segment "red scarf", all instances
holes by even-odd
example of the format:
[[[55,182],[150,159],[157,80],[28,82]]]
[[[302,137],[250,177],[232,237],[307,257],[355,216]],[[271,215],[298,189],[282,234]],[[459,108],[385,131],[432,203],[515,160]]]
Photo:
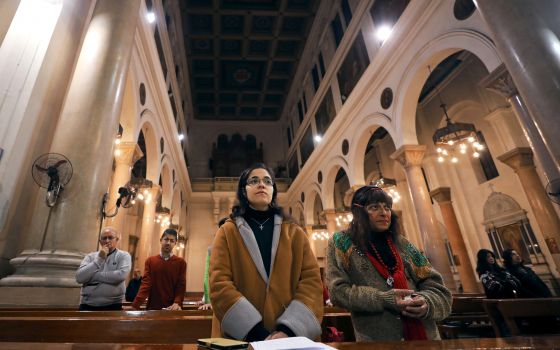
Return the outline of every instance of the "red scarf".
[[[403,327],[404,340],[427,340],[427,338],[425,330],[421,320],[402,316],[401,318]],[[387,240],[390,249],[396,260],[396,269],[392,275],[394,280],[393,284],[393,288],[398,289],[409,289],[407,280],[404,271],[404,265],[401,256],[398,254],[390,236]],[[383,278],[386,279],[390,276],[390,271],[367,251],[367,256],[370,261]]]

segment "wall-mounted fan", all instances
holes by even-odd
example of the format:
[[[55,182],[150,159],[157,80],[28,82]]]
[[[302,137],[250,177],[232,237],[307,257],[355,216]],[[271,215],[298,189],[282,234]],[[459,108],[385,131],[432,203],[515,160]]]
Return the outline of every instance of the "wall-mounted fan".
[[[560,205],[560,178],[551,181],[547,184],[546,188],[546,192],[552,202],[553,202]]]
[[[32,175],[34,180],[39,186],[47,189],[46,203],[48,207],[52,207],[56,204],[61,192],[71,179],[73,172],[72,164],[68,158],[61,154],[55,153],[46,153],[37,158],[33,164],[32,169]]]

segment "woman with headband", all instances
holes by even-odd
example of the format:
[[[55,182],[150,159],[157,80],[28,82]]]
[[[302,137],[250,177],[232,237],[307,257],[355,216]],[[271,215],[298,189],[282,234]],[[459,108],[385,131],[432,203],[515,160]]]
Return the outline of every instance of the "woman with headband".
[[[351,210],[354,217],[347,230],[335,233],[329,242],[328,251],[328,269],[327,273],[331,302],[350,311],[357,341],[390,340],[416,340],[439,339],[436,323],[449,315],[451,308],[451,293],[444,285],[441,275],[432,267],[424,255],[399,232],[398,218],[392,210],[392,198],[380,188],[375,186],[364,186],[356,191],[353,197]]]

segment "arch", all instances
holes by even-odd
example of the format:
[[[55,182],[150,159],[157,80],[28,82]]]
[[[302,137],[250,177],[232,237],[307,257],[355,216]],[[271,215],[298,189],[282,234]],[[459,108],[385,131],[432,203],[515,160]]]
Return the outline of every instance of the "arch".
[[[314,218],[314,205],[316,196],[320,196],[319,197],[322,203],[321,193],[321,189],[317,183],[312,183],[308,188],[304,195],[306,200],[304,204],[304,214],[306,222],[312,224],[316,224]]]
[[[304,224],[305,226],[305,222],[300,222],[300,218],[301,216],[304,212],[304,207],[302,202],[298,200],[292,208],[293,208],[291,216],[294,221],[295,222],[303,226]]]
[[[370,139],[373,134],[378,128],[383,127],[388,133],[394,143],[395,136],[396,134],[392,127],[391,120],[388,116],[382,113],[378,112],[364,116],[356,125],[360,127],[356,129],[354,135],[359,135],[354,138],[350,148],[350,158],[349,162],[354,180],[354,185],[358,184],[362,185],[368,183],[366,178],[368,174],[364,173],[365,152]]]
[[[136,133],[136,140],[137,140],[141,130],[143,132],[146,148],[146,178],[157,184],[159,179],[159,153],[157,145],[157,132],[153,123],[147,119],[142,121]]]
[[[506,225],[517,221],[525,217],[526,213],[515,199],[508,195],[498,192],[492,192],[484,204],[483,209],[484,224],[492,223],[494,225]]]
[[[335,182],[336,175],[341,167],[345,171],[348,177],[349,181],[353,180],[349,175],[349,169],[348,164],[345,159],[341,156],[337,156],[329,161],[330,169],[326,173],[322,188],[324,209],[334,209],[334,197],[333,193]],[[350,181],[350,188],[355,184]]]
[[[415,119],[419,95],[429,75],[428,66],[434,67],[450,55],[461,50],[469,51],[479,58],[489,72],[491,72],[502,63],[495,47],[489,38],[480,33],[469,30],[457,30],[445,34],[431,41],[416,53],[410,56],[412,59],[403,73],[397,89],[398,93],[395,97],[395,130],[400,130],[400,138],[394,138],[396,149],[406,144],[418,144]]]
[[[180,191],[177,187],[173,192],[173,196],[171,204],[171,214],[172,218],[171,223],[176,225],[181,223],[182,222],[181,218],[182,212],[181,204]]]
[[[137,78],[133,69],[129,69],[127,76],[119,120],[119,122],[123,129],[123,132],[121,137],[121,141],[126,142],[136,142],[138,134],[136,136],[137,124],[139,123],[138,110],[139,101],[136,92]]]
[[[172,183],[170,167],[167,160],[162,164],[161,174],[162,184],[162,199],[161,203],[163,207],[171,208],[173,191],[173,185]]]

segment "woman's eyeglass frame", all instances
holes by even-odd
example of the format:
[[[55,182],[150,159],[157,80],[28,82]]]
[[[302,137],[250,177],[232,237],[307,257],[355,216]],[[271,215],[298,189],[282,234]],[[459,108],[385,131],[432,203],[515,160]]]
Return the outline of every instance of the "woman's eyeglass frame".
[[[247,179],[246,184],[249,186],[258,186],[262,181],[263,185],[272,187],[274,185],[274,181],[269,177],[260,178],[255,176],[252,177]]]

